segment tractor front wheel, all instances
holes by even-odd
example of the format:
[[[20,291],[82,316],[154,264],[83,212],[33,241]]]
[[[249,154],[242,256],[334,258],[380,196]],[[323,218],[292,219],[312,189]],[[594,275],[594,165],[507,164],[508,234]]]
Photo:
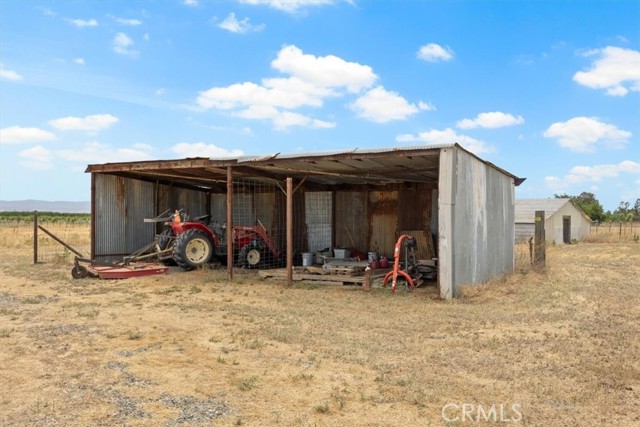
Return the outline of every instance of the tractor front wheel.
[[[207,235],[202,231],[195,229],[190,229],[181,234],[177,237],[173,252],[174,259],[179,266],[186,270],[192,270],[202,266],[210,261],[213,253],[213,244]]]
[[[247,268],[252,269],[258,268],[262,266],[264,262],[264,253],[257,247],[251,245],[247,245],[242,248],[238,254],[238,264],[243,267]]]

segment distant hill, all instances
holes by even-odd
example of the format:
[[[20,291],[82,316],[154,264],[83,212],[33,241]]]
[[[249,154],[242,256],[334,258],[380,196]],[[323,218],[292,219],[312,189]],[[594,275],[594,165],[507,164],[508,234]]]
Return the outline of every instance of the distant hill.
[[[11,201],[0,200],[0,211],[22,212],[27,211],[53,212],[66,213],[90,213],[91,209],[91,205],[89,201],[78,202],[60,201],[25,200]]]

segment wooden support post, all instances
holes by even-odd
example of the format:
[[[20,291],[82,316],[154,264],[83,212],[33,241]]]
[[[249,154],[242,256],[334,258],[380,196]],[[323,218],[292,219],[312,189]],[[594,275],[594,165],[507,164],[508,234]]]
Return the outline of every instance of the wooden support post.
[[[371,277],[372,269],[368,267],[365,269],[364,282],[363,286],[364,290],[369,291],[371,290]]]
[[[545,251],[546,247],[545,242],[545,211],[535,211],[535,231],[534,235],[535,239],[534,244],[535,248],[534,253],[534,268],[544,268],[545,266],[546,256]]]
[[[38,259],[38,213],[37,211],[38,210],[34,211],[34,220],[33,241],[33,263],[37,265]]]
[[[226,234],[227,256],[227,266],[228,280],[233,281],[234,248],[233,241],[234,241],[233,216],[233,177],[232,168],[230,165],[227,169],[227,230]]]
[[[286,180],[286,243],[287,241],[286,254],[287,282],[290,287],[293,282],[293,179],[289,176]]]

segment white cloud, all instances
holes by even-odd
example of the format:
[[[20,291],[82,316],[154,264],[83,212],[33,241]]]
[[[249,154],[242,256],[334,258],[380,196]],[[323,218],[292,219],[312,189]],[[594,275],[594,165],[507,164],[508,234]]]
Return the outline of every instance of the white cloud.
[[[50,169],[53,164],[52,158],[53,158],[51,151],[39,145],[21,151],[17,154],[20,158],[24,159],[19,162],[20,165],[29,169],[40,170]]]
[[[549,176],[545,177],[545,182],[551,189],[562,189],[567,188],[573,185],[588,183],[598,183],[606,179],[617,178],[622,174],[635,175],[640,175],[640,162],[625,160],[615,164],[602,164],[590,166],[579,165],[572,167],[566,175],[561,178],[554,176]]]
[[[438,44],[434,43],[430,43],[423,46],[418,50],[417,55],[418,58],[429,62],[449,61],[454,58],[454,52],[447,46],[443,47]]]
[[[55,151],[55,155],[65,160],[79,162],[86,164],[93,164],[115,162],[139,161],[156,159],[148,145],[142,145],[143,148],[139,145],[132,147],[119,148],[97,142],[98,141],[92,141],[79,148],[61,150]]]
[[[184,5],[193,7],[198,6],[199,2],[199,0],[183,0],[183,3]]]
[[[161,96],[165,94],[166,93],[166,89],[164,88],[158,88],[155,92],[155,93],[157,96]]]
[[[619,148],[627,144],[629,139],[632,135],[631,132],[618,129],[616,126],[602,122],[594,117],[576,117],[564,122],[557,122],[552,124],[542,135],[546,138],[557,138],[559,145],[570,150],[578,152],[593,152],[596,144],[601,142],[612,148]]]
[[[474,119],[464,119],[457,122],[456,127],[463,129],[471,129],[479,127],[486,128],[497,128],[522,124],[524,123],[524,118],[521,116],[515,116],[511,114],[500,112],[487,112],[478,114]]]
[[[120,32],[115,35],[112,43],[113,51],[120,55],[129,56],[134,58],[139,56],[139,52],[131,48],[134,44],[133,40],[124,33]]]
[[[85,63],[85,62],[84,58],[77,58],[73,59],[73,62],[80,65],[84,65]]]
[[[19,144],[33,142],[54,140],[57,137],[51,132],[37,128],[31,127],[12,126],[7,128],[0,129],[0,144]]]
[[[585,56],[598,56],[587,71],[582,71],[578,72],[573,76],[573,80],[580,84],[593,89],[605,89],[607,94],[613,96],[624,96],[630,91],[640,91],[640,51],[616,47],[609,46],[603,49],[590,50],[582,54]]]
[[[296,45],[287,45],[280,50],[276,59],[272,60],[271,67],[279,71],[297,77],[306,82],[322,87],[332,88],[345,87],[351,92],[357,92],[372,85],[377,81],[378,77],[373,71],[371,67],[354,62],[349,62],[333,55],[319,57],[309,54],[304,54]]]
[[[423,142],[429,144],[447,144],[458,143],[466,149],[476,154],[487,153],[493,152],[494,148],[483,141],[465,135],[457,134],[452,128],[447,128],[443,130],[437,130],[435,129],[417,134],[401,134],[396,137],[396,141],[401,142]]]
[[[23,76],[13,70],[5,69],[0,63],[0,79],[2,79],[14,81],[19,81],[23,79]]]
[[[80,28],[89,27],[94,27],[98,26],[98,23],[96,19],[91,19],[87,20],[81,19],[69,19],[68,21],[73,25]]]
[[[244,151],[237,149],[229,150],[217,146],[213,144],[206,144],[202,142],[192,143],[181,142],[175,145],[171,148],[173,152],[177,154],[180,158],[195,157],[222,158],[237,157],[244,155]]]
[[[264,24],[257,25],[253,25],[249,22],[249,18],[245,18],[241,20],[238,20],[232,11],[218,26],[219,28],[235,33],[244,33],[261,31],[265,28]]]
[[[419,111],[419,107],[410,103],[396,92],[387,91],[383,87],[379,86],[368,91],[351,104],[351,108],[357,113],[359,117],[378,123],[385,123],[394,120],[404,120]]]
[[[235,113],[236,116],[247,119],[267,119],[272,121],[276,130],[285,130],[290,127],[297,126],[321,129],[322,128],[326,129],[335,127],[335,123],[314,119],[308,116],[299,113],[288,111],[282,111],[272,106],[262,105],[256,105]]]
[[[112,17],[118,24],[128,26],[139,26],[143,24],[143,22],[137,19],[133,19],[123,18],[114,16]]]
[[[106,129],[116,124],[119,120],[118,118],[110,114],[99,114],[95,115],[91,115],[83,117],[78,117],[70,116],[49,121],[49,124],[57,129],[64,131],[75,130],[95,132]]]
[[[149,41],[150,39],[150,35],[147,33],[146,32],[143,36],[143,38],[145,41]]]
[[[38,8],[45,16],[54,17],[57,15],[53,10],[43,7],[39,7],[41,8]]]
[[[436,107],[432,104],[427,102],[421,101],[419,101],[418,104],[418,108],[425,111],[435,111],[436,109]]]
[[[307,107],[319,108],[323,106],[326,99],[344,96],[348,94],[358,94],[374,85],[378,79],[371,67],[330,55],[322,57],[304,53],[296,46],[288,45],[282,47],[277,56],[271,63],[272,68],[289,75],[285,77],[264,78],[259,83],[249,82],[235,83],[225,87],[213,87],[199,93],[196,100],[197,108],[201,110],[214,109],[229,111],[233,116],[255,120],[272,120],[275,129],[283,130],[293,126],[299,126],[315,128],[332,128],[336,126],[335,122],[320,120],[291,110]],[[410,103],[398,93],[385,90],[381,85],[370,90],[349,105],[361,117],[381,123],[404,119],[421,110],[430,110],[435,108],[426,102],[420,101],[416,104]]]
[[[200,93],[197,99],[198,105],[203,108],[215,108],[225,110],[234,109],[243,106],[271,106],[287,108],[297,108],[303,106],[322,106],[323,98],[332,95],[331,91],[324,88],[312,85],[297,78],[292,77],[286,79],[282,78],[264,79],[261,85],[250,82],[238,83],[225,87],[216,87]]]
[[[295,13],[308,7],[328,5],[337,3],[341,0],[240,0],[241,3],[253,5],[265,5],[275,9],[290,13]],[[353,0],[343,0],[349,3],[353,3]]]

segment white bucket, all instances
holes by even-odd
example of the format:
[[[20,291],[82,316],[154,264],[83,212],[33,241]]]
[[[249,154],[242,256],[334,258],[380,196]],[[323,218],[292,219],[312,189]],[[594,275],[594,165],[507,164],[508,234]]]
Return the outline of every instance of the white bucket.
[[[372,261],[376,261],[379,259],[378,254],[377,252],[373,251],[372,252],[368,252],[368,259],[369,263],[374,262]]]
[[[337,249],[337,248],[333,250],[335,258],[343,259],[345,258],[349,258],[350,256],[350,250],[348,249]]]
[[[313,253],[302,253],[302,266],[312,266],[314,262],[314,259],[315,257]]]

